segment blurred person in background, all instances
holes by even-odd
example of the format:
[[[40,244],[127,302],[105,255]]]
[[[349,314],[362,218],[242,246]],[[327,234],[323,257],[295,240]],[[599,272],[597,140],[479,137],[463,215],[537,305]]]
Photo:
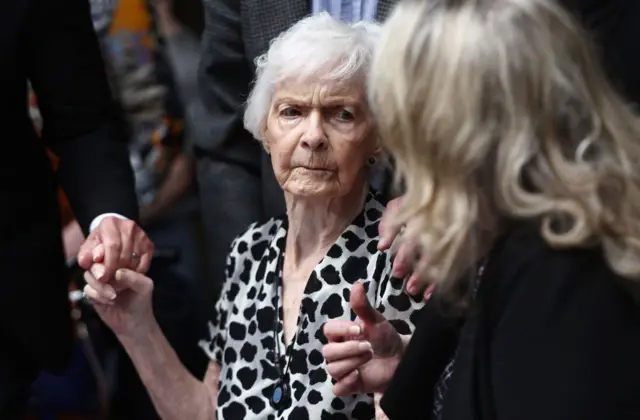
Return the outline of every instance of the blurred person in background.
[[[255,60],[268,49],[270,41],[304,17],[324,11],[346,22],[369,20],[384,21],[396,0],[331,1],[317,0],[291,0],[269,1],[243,0],[204,0],[205,14],[205,27],[203,35],[203,52],[199,77],[202,104],[194,112],[203,116],[197,119],[208,122],[194,138],[198,180],[203,218],[205,225],[208,261],[210,269],[209,280],[214,296],[224,281],[224,257],[233,238],[239,234],[252,222],[263,221],[285,212],[284,196],[275,179],[269,158],[242,125],[242,113],[256,69]],[[390,194],[382,165],[372,171],[372,185],[383,195],[383,202]]]
[[[4,130],[13,139],[5,144],[5,158],[0,165],[1,210],[0,265],[3,270],[3,290],[0,294],[0,334],[3,344],[0,354],[0,419],[24,419],[31,383],[41,369],[60,371],[67,365],[73,346],[67,273],[62,242],[58,189],[61,184],[82,229],[89,236],[80,250],[80,263],[84,265],[97,261],[106,263],[100,281],[113,275],[116,269],[124,267],[146,272],[154,247],[136,222],[138,211],[132,175],[116,112],[108,86],[97,40],[92,27],[88,3],[83,0],[52,2],[40,0],[11,0],[2,4],[2,21],[0,35],[4,41],[0,50],[4,65],[0,71],[2,90],[0,121]],[[29,115],[28,96],[28,80],[36,93],[43,122],[41,138],[37,133]],[[60,160],[55,174],[47,152],[48,147]],[[97,244],[102,244],[103,254],[92,255]]]
[[[418,243],[428,257],[417,272],[422,281],[437,284],[409,344],[391,357],[378,357],[361,364],[345,329],[328,345],[334,353],[326,362],[343,367],[342,375],[335,375],[337,395],[377,391],[385,392],[380,404],[390,419],[425,418],[448,420],[497,419],[640,419],[640,360],[640,163],[640,118],[608,81],[585,31],[555,0],[404,0],[388,21],[371,80],[371,97],[384,144],[395,157],[407,190],[394,223],[405,226],[403,240]],[[356,370],[361,373],[356,384],[344,380]],[[388,368],[402,358],[396,372]],[[374,344],[377,333],[371,328],[370,338]],[[386,324],[381,316],[375,328]]]
[[[190,140],[201,123],[190,118],[190,110],[199,99],[197,75],[201,55],[199,22],[184,22],[188,19],[193,20],[192,15],[201,11],[202,5],[199,0],[184,0],[177,2],[173,0],[150,0],[150,4],[154,13],[154,21],[161,45],[162,53],[168,66],[171,70],[172,75],[187,121],[187,129]],[[200,13],[201,24],[204,20]]]
[[[129,159],[134,171],[137,198],[140,209],[140,221],[156,245],[156,258],[149,272],[157,282],[153,299],[156,318],[183,362],[196,377],[203,377],[206,360],[196,343],[206,329],[200,297],[202,260],[196,233],[196,223],[199,217],[199,208],[195,194],[193,161],[187,152],[190,124],[184,117],[184,107],[194,100],[197,76],[198,40],[173,15],[172,1],[158,0],[149,4],[142,0],[117,1],[107,0],[93,0],[91,4],[94,26],[101,42],[112,87],[126,121],[129,135]],[[154,419],[158,417],[141,382],[125,351],[120,348],[111,416],[118,419]],[[69,245],[77,241],[69,227],[66,231]]]
[[[109,306],[104,285],[95,281],[91,274],[98,266],[87,272],[86,294],[94,299],[100,315],[115,332],[131,356],[163,419],[303,419],[337,418],[374,419],[374,395],[334,397],[330,377],[322,361],[321,346],[327,340],[322,329],[327,320],[372,322],[369,315],[376,312],[370,305],[350,311],[350,289],[355,283],[353,295],[367,296],[392,324],[385,333],[392,338],[410,334],[414,327],[412,315],[422,306],[422,301],[412,301],[403,291],[403,279],[392,278],[390,254],[377,250],[377,226],[384,208],[377,193],[369,187],[370,172],[381,157],[376,127],[366,99],[366,80],[379,29],[375,23],[345,24],[324,13],[300,21],[273,42],[267,54],[260,58],[257,76],[244,117],[245,126],[268,151],[276,177],[286,197],[287,213],[262,223],[255,223],[234,241],[228,256],[227,279],[210,325],[210,335],[200,344],[211,359],[204,383],[187,372],[158,327],[151,310],[149,296],[157,282],[124,270],[112,285],[130,289]],[[390,351],[401,345],[400,339],[383,341]],[[362,358],[370,354],[370,346],[363,341]]]

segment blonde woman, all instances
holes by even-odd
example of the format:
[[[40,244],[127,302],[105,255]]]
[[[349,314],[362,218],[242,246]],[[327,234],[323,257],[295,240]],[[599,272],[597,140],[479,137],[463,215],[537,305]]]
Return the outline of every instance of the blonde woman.
[[[329,323],[324,327],[334,339],[323,350],[338,395],[360,392],[385,392],[381,404],[390,420],[427,418],[447,420],[640,419],[640,305],[637,293],[640,276],[640,121],[609,85],[584,32],[569,15],[552,0],[407,0],[400,4],[387,25],[373,72],[372,94],[381,136],[396,160],[407,190],[395,222],[406,225],[404,241],[418,243],[427,256],[420,277],[436,284],[436,293],[426,306],[410,344],[405,346],[382,316],[369,316],[358,339],[372,342],[373,356],[357,352],[347,331],[350,325]],[[394,348],[377,346],[382,331]],[[353,309],[368,305],[361,299]]]

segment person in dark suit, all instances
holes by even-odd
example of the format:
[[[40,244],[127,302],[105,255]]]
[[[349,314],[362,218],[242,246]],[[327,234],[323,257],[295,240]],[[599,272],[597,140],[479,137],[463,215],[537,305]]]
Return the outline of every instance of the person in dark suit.
[[[367,0],[360,2],[342,2],[346,7],[331,7],[330,2],[299,0],[205,0],[205,25],[200,73],[201,105],[194,118],[203,122],[203,127],[194,139],[197,173],[208,249],[207,256],[211,267],[210,282],[214,289],[218,289],[224,280],[224,259],[228,252],[231,241],[251,223],[285,214],[284,195],[275,179],[269,158],[260,145],[242,126],[243,105],[247,98],[255,70],[254,60],[266,51],[271,40],[305,16],[327,10],[332,15],[346,21],[373,20],[383,21],[397,0]],[[381,174],[372,181],[378,191],[388,188]]]
[[[553,0],[452,0],[432,1],[404,0],[388,22],[374,68],[372,95],[381,137],[397,162],[408,188],[393,222],[405,226],[403,241],[417,243],[429,256],[417,273],[437,286],[424,309],[416,331],[411,338],[392,333],[392,326],[368,304],[358,284],[350,297],[358,322],[328,321],[324,331],[330,343],[323,350],[329,373],[335,378],[334,393],[384,392],[380,405],[389,419],[426,418],[439,420],[640,419],[640,359],[640,164],[640,118],[610,83],[582,26],[562,7]],[[358,350],[366,340],[374,352]],[[450,102],[465,97],[463,107]],[[355,327],[361,330],[355,337],[348,332]]]
[[[62,185],[75,214],[88,237],[79,254],[79,263],[87,269],[94,261],[107,264],[101,277],[108,280],[120,266],[146,272],[154,246],[134,221],[138,217],[132,175],[124,142],[119,141],[120,134],[86,0],[8,0],[0,4],[0,54],[3,64],[0,68],[0,122],[4,135],[4,158],[0,166],[0,232],[0,266],[2,270],[2,290],[0,299],[0,419],[23,419],[29,386],[40,369],[59,370],[65,367],[72,350],[72,332],[57,193],[58,182]],[[37,97],[44,124],[41,138],[37,136],[28,113],[27,96],[27,81],[31,82]],[[57,173],[53,172],[45,147],[49,147],[60,159]],[[104,252],[92,254],[99,243]]]

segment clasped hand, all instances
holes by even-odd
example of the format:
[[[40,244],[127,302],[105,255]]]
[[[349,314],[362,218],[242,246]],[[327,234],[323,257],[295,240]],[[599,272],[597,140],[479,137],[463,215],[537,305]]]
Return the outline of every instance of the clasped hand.
[[[104,322],[118,335],[129,335],[149,326],[153,320],[151,297],[153,286],[152,280],[144,275],[149,268],[154,246],[142,229],[132,221],[108,217],[103,220],[82,245],[78,257],[79,265],[86,270],[84,277],[87,284],[84,289],[85,296],[92,301],[97,312]]]
[[[78,252],[78,264],[87,271],[94,263],[103,263],[104,270],[98,280],[105,281],[113,277],[118,268],[127,268],[144,273],[149,269],[154,249],[154,245],[143,230],[133,221],[110,216],[103,219],[87,238]]]

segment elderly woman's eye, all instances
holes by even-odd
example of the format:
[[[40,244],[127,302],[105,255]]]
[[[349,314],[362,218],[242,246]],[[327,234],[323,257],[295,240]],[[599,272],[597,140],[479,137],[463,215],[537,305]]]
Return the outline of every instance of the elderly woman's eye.
[[[299,109],[295,107],[287,106],[289,107],[285,107],[280,110],[280,116],[292,118],[290,117],[296,117],[301,115],[301,113]]]
[[[336,112],[336,118],[341,121],[350,122],[348,121],[353,121],[355,118],[353,113],[346,109],[341,109]]]

